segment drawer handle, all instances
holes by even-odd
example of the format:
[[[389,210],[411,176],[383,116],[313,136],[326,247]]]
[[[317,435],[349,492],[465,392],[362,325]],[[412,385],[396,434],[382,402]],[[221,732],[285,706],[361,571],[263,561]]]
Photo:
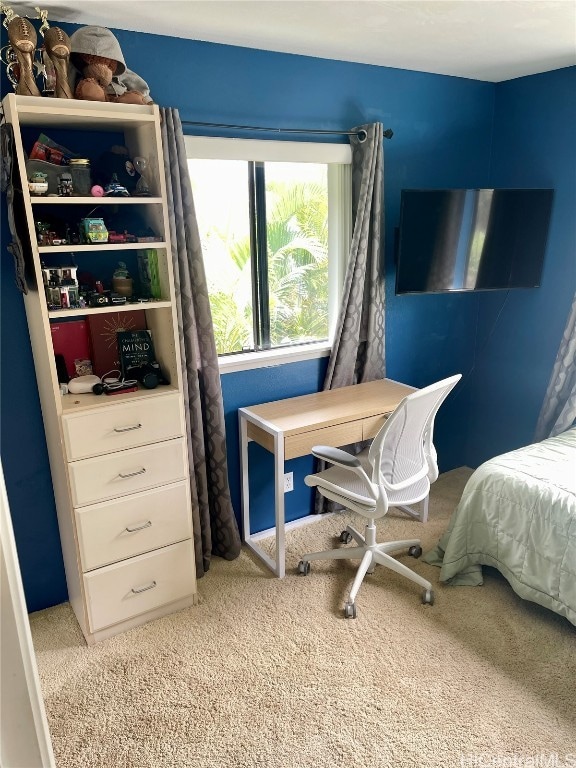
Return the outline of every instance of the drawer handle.
[[[123,479],[125,479],[146,473],[146,469],[143,467],[141,469],[131,473],[125,474],[119,473],[119,477]]]
[[[121,428],[114,428],[114,432],[118,433],[122,433],[135,430],[142,428],[142,424],[138,422],[138,424],[125,427]]]
[[[132,527],[127,527],[125,528],[126,532],[130,532],[128,533],[134,532],[148,528],[152,526],[152,522],[148,520],[144,523],[138,526]]]
[[[157,582],[155,580],[150,583],[150,584],[140,587],[136,588],[132,588],[132,593],[137,594],[139,594],[154,588],[157,586]]]

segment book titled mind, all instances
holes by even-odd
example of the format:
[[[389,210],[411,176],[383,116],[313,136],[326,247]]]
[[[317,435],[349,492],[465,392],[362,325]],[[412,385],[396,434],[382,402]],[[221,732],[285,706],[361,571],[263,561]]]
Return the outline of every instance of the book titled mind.
[[[155,362],[155,352],[151,334],[149,330],[137,330],[133,331],[119,331],[117,335],[118,349],[122,371],[126,372],[128,369],[138,367]]]

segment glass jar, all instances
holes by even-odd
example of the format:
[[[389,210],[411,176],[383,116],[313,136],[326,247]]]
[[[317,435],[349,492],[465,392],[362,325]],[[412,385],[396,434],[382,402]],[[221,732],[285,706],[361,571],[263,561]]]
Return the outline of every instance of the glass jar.
[[[90,196],[92,185],[90,160],[85,158],[75,158],[70,160],[69,168],[72,178],[73,196]]]

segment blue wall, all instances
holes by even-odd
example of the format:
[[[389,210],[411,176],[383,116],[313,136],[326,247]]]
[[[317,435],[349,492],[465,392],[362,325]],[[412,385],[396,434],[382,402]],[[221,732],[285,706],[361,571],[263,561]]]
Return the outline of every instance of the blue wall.
[[[468,435],[480,383],[475,355],[476,338],[489,320],[489,306],[477,295],[394,297],[393,230],[398,223],[400,188],[411,186],[489,186],[494,115],[503,113],[508,96],[492,84],[464,79],[116,31],[128,66],[148,81],[153,99],[161,105],[178,107],[182,120],[343,130],[363,122],[380,121],[394,130],[394,139],[385,142],[385,197],[387,304],[387,376],[419,386],[458,371],[476,371],[476,377],[468,377],[439,414],[437,442],[442,470],[468,463]],[[64,601],[66,595],[45,444],[22,300],[14,287],[5,226],[2,230],[2,380],[1,425],[2,455],[29,611]],[[316,391],[321,385],[327,361],[323,360],[224,375],[222,379],[228,434],[231,488],[236,511],[240,514],[237,427],[237,410],[240,406]],[[273,501],[269,481],[269,458],[255,448],[253,456],[254,527],[265,528],[273,524]],[[307,513],[311,497],[300,481],[310,467],[309,458],[289,462],[298,489],[287,497],[287,519]],[[534,413],[527,414],[525,430],[533,430]],[[548,333],[560,337],[559,322]],[[518,313],[524,310],[523,298],[519,297]],[[550,371],[554,354],[545,363]],[[530,83],[524,98],[530,102]],[[547,303],[557,299],[546,293]],[[483,430],[474,418],[475,429]],[[63,25],[70,33],[76,28]],[[510,436],[519,445],[519,436]]]
[[[471,403],[467,455],[469,465],[475,466],[490,457],[531,442],[576,287],[576,143],[573,135],[576,122],[576,66],[501,83],[496,86],[495,119],[491,182],[493,186],[554,188],[555,199],[541,286],[537,289],[481,295],[475,371],[470,378]]]

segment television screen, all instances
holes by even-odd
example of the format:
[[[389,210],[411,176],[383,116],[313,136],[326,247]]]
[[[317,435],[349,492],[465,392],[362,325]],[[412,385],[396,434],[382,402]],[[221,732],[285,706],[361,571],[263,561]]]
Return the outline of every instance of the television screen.
[[[537,287],[540,283],[552,206],[553,189],[404,189],[402,193],[397,259],[396,294],[425,293]]]

